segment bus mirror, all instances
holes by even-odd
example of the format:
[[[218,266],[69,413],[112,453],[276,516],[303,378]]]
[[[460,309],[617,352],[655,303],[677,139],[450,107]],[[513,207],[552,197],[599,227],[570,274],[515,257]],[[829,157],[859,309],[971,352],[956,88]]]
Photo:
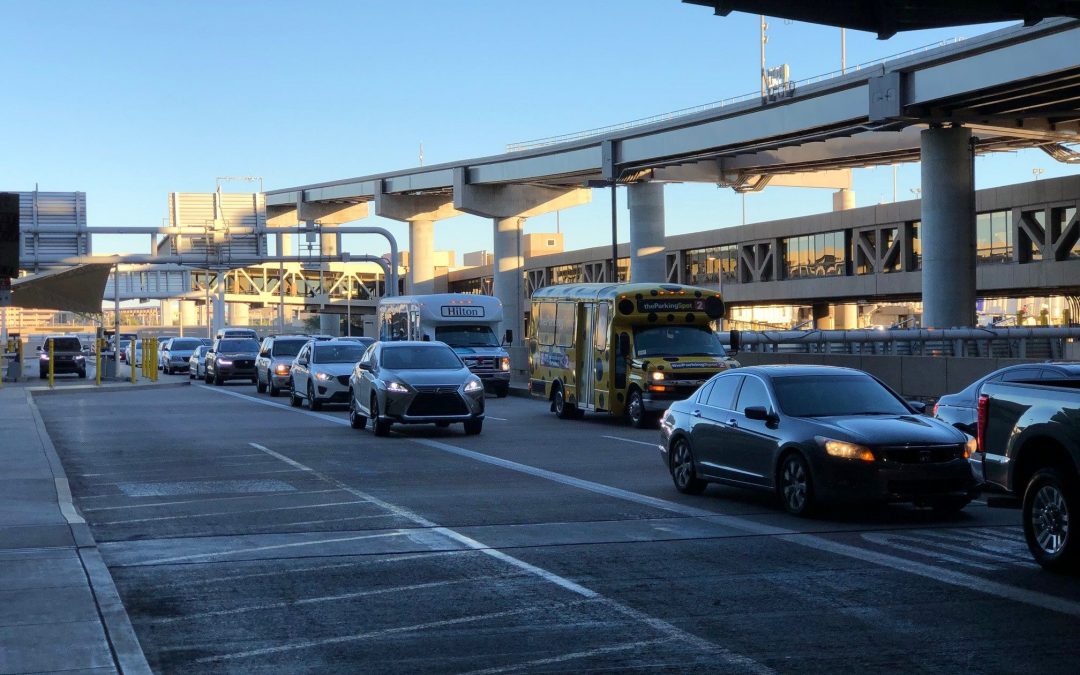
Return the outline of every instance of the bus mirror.
[[[513,343],[513,333],[512,329],[506,329],[504,337],[504,344],[509,345]]]
[[[618,353],[620,357],[625,357],[629,355],[630,349],[630,339],[628,333],[622,333],[619,335],[618,348]]]
[[[735,329],[729,331],[729,351],[734,354],[739,352],[741,345],[741,335],[739,330],[733,330]]]

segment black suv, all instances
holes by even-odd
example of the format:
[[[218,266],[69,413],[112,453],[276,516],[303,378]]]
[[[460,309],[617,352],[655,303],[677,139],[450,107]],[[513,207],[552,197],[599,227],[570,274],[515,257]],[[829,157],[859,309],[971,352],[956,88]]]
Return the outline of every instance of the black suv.
[[[39,349],[39,377],[45,380],[48,376],[50,360],[49,349],[51,343],[53,347],[53,353],[52,357],[54,374],[75,373],[80,378],[86,378],[86,359],[80,339],[72,336],[47,336],[43,344]]]
[[[259,342],[252,338],[218,338],[205,356],[205,382],[220,385],[228,379],[246,379],[252,383],[256,383],[256,373],[255,364],[259,351]]]

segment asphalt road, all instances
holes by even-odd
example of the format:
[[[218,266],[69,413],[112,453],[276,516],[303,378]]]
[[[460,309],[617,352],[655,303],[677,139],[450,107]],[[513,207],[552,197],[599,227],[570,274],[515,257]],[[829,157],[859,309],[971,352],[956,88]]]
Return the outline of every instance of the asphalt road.
[[[1048,575],[1029,560],[1016,511],[989,509],[979,502],[947,520],[907,506],[833,511],[811,521],[788,517],[770,497],[712,486],[700,498],[679,495],[657,456],[657,431],[635,430],[609,418],[558,421],[541,401],[490,398],[483,434],[466,438],[460,428],[400,427],[387,439],[349,428],[344,410],[314,413],[256,393],[250,384],[199,385],[150,391],[44,397],[37,402],[68,474],[77,505],[91,526],[152,667],[159,672],[734,672],[1075,673],[1080,646],[1080,579]]]

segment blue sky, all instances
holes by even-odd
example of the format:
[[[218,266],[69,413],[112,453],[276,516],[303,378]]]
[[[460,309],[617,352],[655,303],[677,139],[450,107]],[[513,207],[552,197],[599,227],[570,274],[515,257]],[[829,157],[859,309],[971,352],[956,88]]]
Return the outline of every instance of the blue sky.
[[[415,167],[421,142],[427,164],[500,153],[510,143],[613,124],[754,91],[758,88],[758,18],[744,13],[715,18],[709,10],[672,0],[551,0],[541,3],[498,0],[305,2],[107,2],[15,2],[4,4],[5,41],[0,44],[0,71],[5,74],[6,103],[0,107],[0,127],[7,131],[0,167],[0,190],[86,191],[90,225],[153,226],[164,222],[168,191],[213,191],[217,176],[260,175],[269,189]],[[769,19],[768,66],[789,63],[794,80],[836,70],[840,64],[838,29]],[[740,224],[740,197],[710,185],[674,185],[667,187],[667,231],[672,234]],[[1050,177],[1078,172],[1035,150],[979,158],[976,169],[979,188],[1030,180],[1036,166]],[[852,30],[846,35],[849,66],[942,40],[986,32],[996,25],[901,34],[886,42]],[[830,210],[830,191],[772,187],[747,198],[749,222]],[[569,249],[609,242],[608,196],[596,190],[593,204],[559,214]],[[437,225],[435,246],[463,252],[491,248],[490,221],[464,216]],[[856,170],[855,185],[859,207],[893,199],[891,169]],[[95,252],[146,251],[145,238],[95,241]],[[920,177],[917,164],[898,169],[898,199],[909,198]],[[382,254],[387,248],[378,238],[357,238],[346,243],[351,252]],[[371,217],[365,224],[389,227],[407,247],[406,226]],[[554,230],[555,216],[530,219],[526,232]],[[251,190],[251,184],[225,183],[225,189]],[[626,238],[625,209],[621,209],[621,240]]]

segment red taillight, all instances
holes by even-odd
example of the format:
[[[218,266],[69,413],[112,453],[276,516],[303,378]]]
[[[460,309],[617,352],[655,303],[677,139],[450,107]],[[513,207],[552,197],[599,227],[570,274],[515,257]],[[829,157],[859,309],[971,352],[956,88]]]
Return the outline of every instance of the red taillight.
[[[985,437],[988,414],[988,406],[989,396],[983,393],[979,398],[977,408],[977,442],[979,451],[986,452],[985,441]]]

